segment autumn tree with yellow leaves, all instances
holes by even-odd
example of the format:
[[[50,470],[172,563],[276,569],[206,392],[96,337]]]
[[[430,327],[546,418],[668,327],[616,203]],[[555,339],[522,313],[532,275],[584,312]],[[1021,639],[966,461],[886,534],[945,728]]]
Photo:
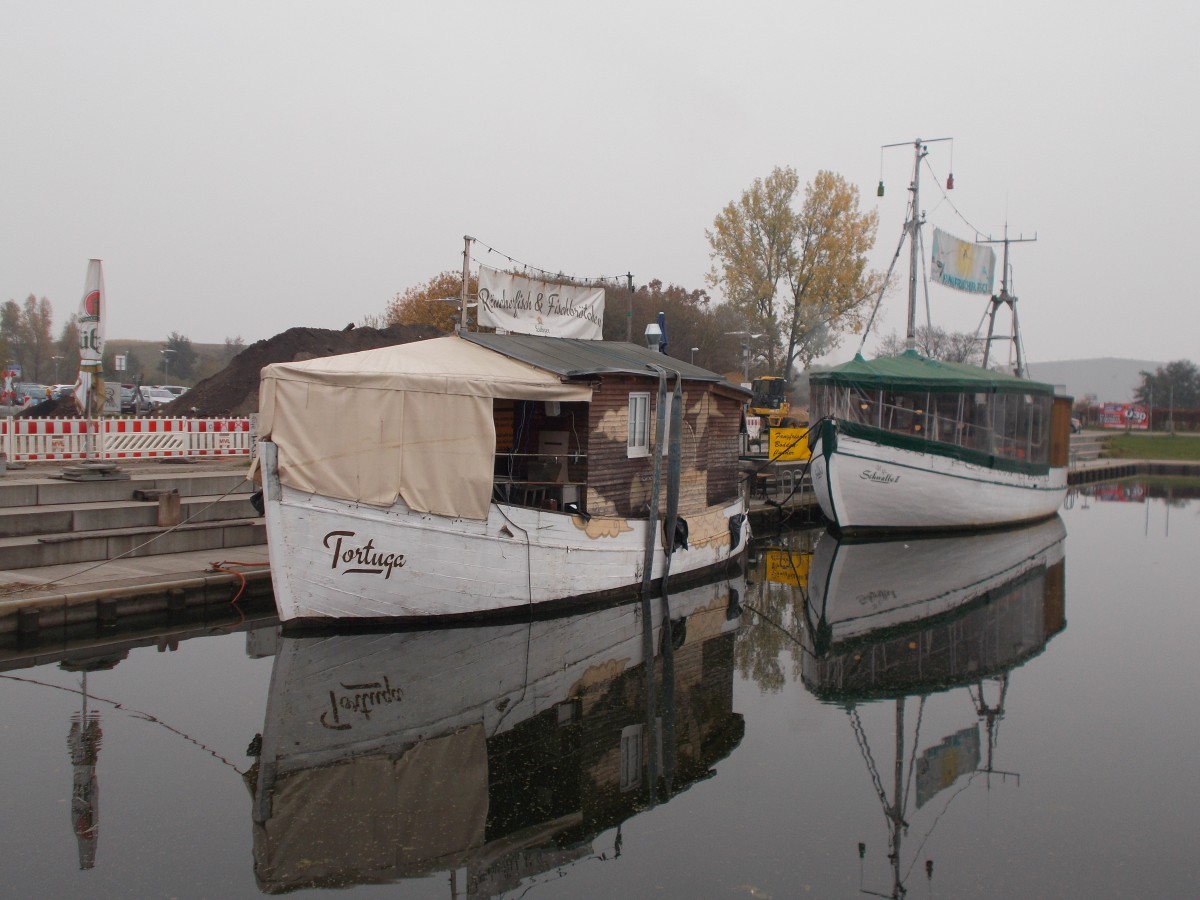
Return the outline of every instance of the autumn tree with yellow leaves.
[[[794,169],[776,167],[768,177],[759,179],[719,213],[707,233],[713,264],[707,282],[721,289],[727,303],[739,312],[749,331],[763,335],[759,348],[770,370],[789,378],[795,362],[804,367],[836,346],[845,331],[860,331],[865,310],[884,284],[885,275],[867,269],[866,255],[875,242],[877,213],[860,211],[858,190],[834,172],[821,171],[805,189],[802,206],[794,208],[800,181]]]
[[[410,287],[401,293],[397,293],[377,321],[368,320],[365,324],[383,327],[396,324],[409,325],[431,325],[447,333],[453,331],[459,311],[462,282],[461,272],[445,271],[420,284]],[[468,297],[474,297],[477,290],[477,277],[471,276],[468,280]]]

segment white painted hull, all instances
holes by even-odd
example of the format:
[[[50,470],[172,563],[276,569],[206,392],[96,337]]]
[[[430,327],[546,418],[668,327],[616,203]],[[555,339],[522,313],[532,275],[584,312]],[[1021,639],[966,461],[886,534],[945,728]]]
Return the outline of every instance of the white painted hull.
[[[958,536],[882,540],[859,543],[842,541],[829,532],[817,541],[810,573],[809,624],[831,646],[951,613],[1032,572],[1052,566],[1063,559],[1066,528],[1058,515],[1039,523],[1015,529]]]
[[[275,480],[264,455],[265,517],[274,592],[280,619],[405,619],[464,616],[521,609],[570,599],[635,591],[642,583],[647,522],[643,520],[593,517],[590,521],[560,512],[491,503],[486,522],[412,512],[401,501],[387,510],[294,490]],[[689,549],[675,551],[670,562],[671,581],[720,569],[743,554],[750,533],[742,499],[710,509],[700,516],[689,516]],[[665,559],[660,540],[654,555],[652,580],[662,577]],[[730,519],[743,517],[736,545],[731,540]]]
[[[943,530],[987,528],[1033,521],[1053,515],[1061,505],[1068,489],[1066,468],[1052,468],[1045,476],[1003,471],[939,455],[890,446],[838,432],[834,449],[826,454],[823,434],[813,447],[810,472],[815,493],[824,516],[842,532],[877,530]]]

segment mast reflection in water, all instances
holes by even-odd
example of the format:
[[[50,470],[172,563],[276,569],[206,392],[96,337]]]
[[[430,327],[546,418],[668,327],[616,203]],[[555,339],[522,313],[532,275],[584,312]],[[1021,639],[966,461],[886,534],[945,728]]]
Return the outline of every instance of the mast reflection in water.
[[[533,622],[421,631],[283,637],[276,653],[263,733],[254,740],[260,758],[246,777],[254,792],[254,866],[259,885],[265,891],[384,882],[446,872],[452,897],[490,897],[575,861],[620,855],[622,821],[711,774],[713,764],[729,754],[744,734],[743,718],[732,710],[734,644],[744,580],[702,586],[669,597],[670,629],[662,629],[662,600],[650,606],[657,702],[649,735],[642,606],[637,604]],[[593,837],[615,826],[615,843],[600,853],[591,846]]]
[[[995,731],[1003,717],[1011,672],[1043,650],[1050,639],[1065,628],[1065,526],[1057,517],[1022,529],[955,537],[913,538],[847,543],[827,534],[818,539],[812,558],[803,634],[802,678],[807,689],[822,701],[842,706],[888,825],[888,858],[892,876],[890,892],[874,891],[859,878],[862,892],[897,898],[906,892],[904,881],[915,868],[932,880],[935,860],[905,859],[902,843],[918,810],[963,778],[1020,776],[994,768]],[[962,688],[970,699],[974,722],[930,741],[919,733],[927,696]],[[894,731],[883,740],[892,746],[891,797],[885,784],[887,778],[859,711],[864,704],[888,700],[894,704]],[[909,701],[916,707],[911,749],[907,750]],[[859,860],[866,860],[867,841],[858,844]]]

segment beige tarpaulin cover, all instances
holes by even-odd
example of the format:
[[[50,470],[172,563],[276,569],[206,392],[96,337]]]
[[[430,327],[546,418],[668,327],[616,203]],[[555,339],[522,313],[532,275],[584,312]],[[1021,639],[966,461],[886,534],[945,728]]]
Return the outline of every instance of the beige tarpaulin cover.
[[[558,376],[453,336],[301,362],[272,364],[263,369],[260,390],[260,436],[277,444],[280,481],[301,490],[382,507],[391,506],[399,496],[412,510],[462,518],[485,520],[492,491],[495,444],[492,399],[587,401],[592,397],[589,386],[562,383]]]

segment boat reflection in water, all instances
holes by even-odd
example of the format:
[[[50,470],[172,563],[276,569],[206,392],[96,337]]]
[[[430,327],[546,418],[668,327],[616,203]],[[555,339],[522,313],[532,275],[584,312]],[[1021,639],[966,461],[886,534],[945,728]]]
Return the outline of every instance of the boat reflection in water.
[[[814,551],[806,616],[803,681],[818,699],[843,705],[888,823],[892,892],[863,891],[897,898],[906,892],[903,881],[917,860],[902,861],[902,839],[910,826],[910,798],[918,809],[963,777],[1016,775],[994,768],[995,731],[1004,714],[1011,671],[1042,652],[1051,638],[1065,628],[1064,525],[1057,516],[1032,527],[957,537],[843,544],[830,534],[822,536]],[[928,696],[961,688],[970,693],[974,722],[923,747],[920,726]],[[862,706],[879,700],[893,700],[895,720],[884,740],[894,750],[892,795],[889,799],[884,785],[887,769],[875,757],[860,712]],[[906,756],[906,704],[913,697],[916,710],[911,756]],[[925,874],[932,879],[933,859],[925,861]],[[860,861],[866,855],[866,843],[859,843]]]
[[[305,887],[387,882],[445,872],[452,897],[490,897],[581,859],[620,855],[620,824],[631,815],[712,774],[712,765],[730,753],[743,736],[743,718],[732,710],[733,648],[744,578],[673,593],[667,606],[672,627],[664,632],[662,600],[651,600],[648,634],[642,602],[534,622],[401,632],[283,636],[276,653],[259,759],[247,777],[254,791],[254,861],[259,887],[273,893]],[[592,849],[593,837],[616,827],[615,844],[602,853]],[[652,647],[654,679],[646,680],[646,645]]]

